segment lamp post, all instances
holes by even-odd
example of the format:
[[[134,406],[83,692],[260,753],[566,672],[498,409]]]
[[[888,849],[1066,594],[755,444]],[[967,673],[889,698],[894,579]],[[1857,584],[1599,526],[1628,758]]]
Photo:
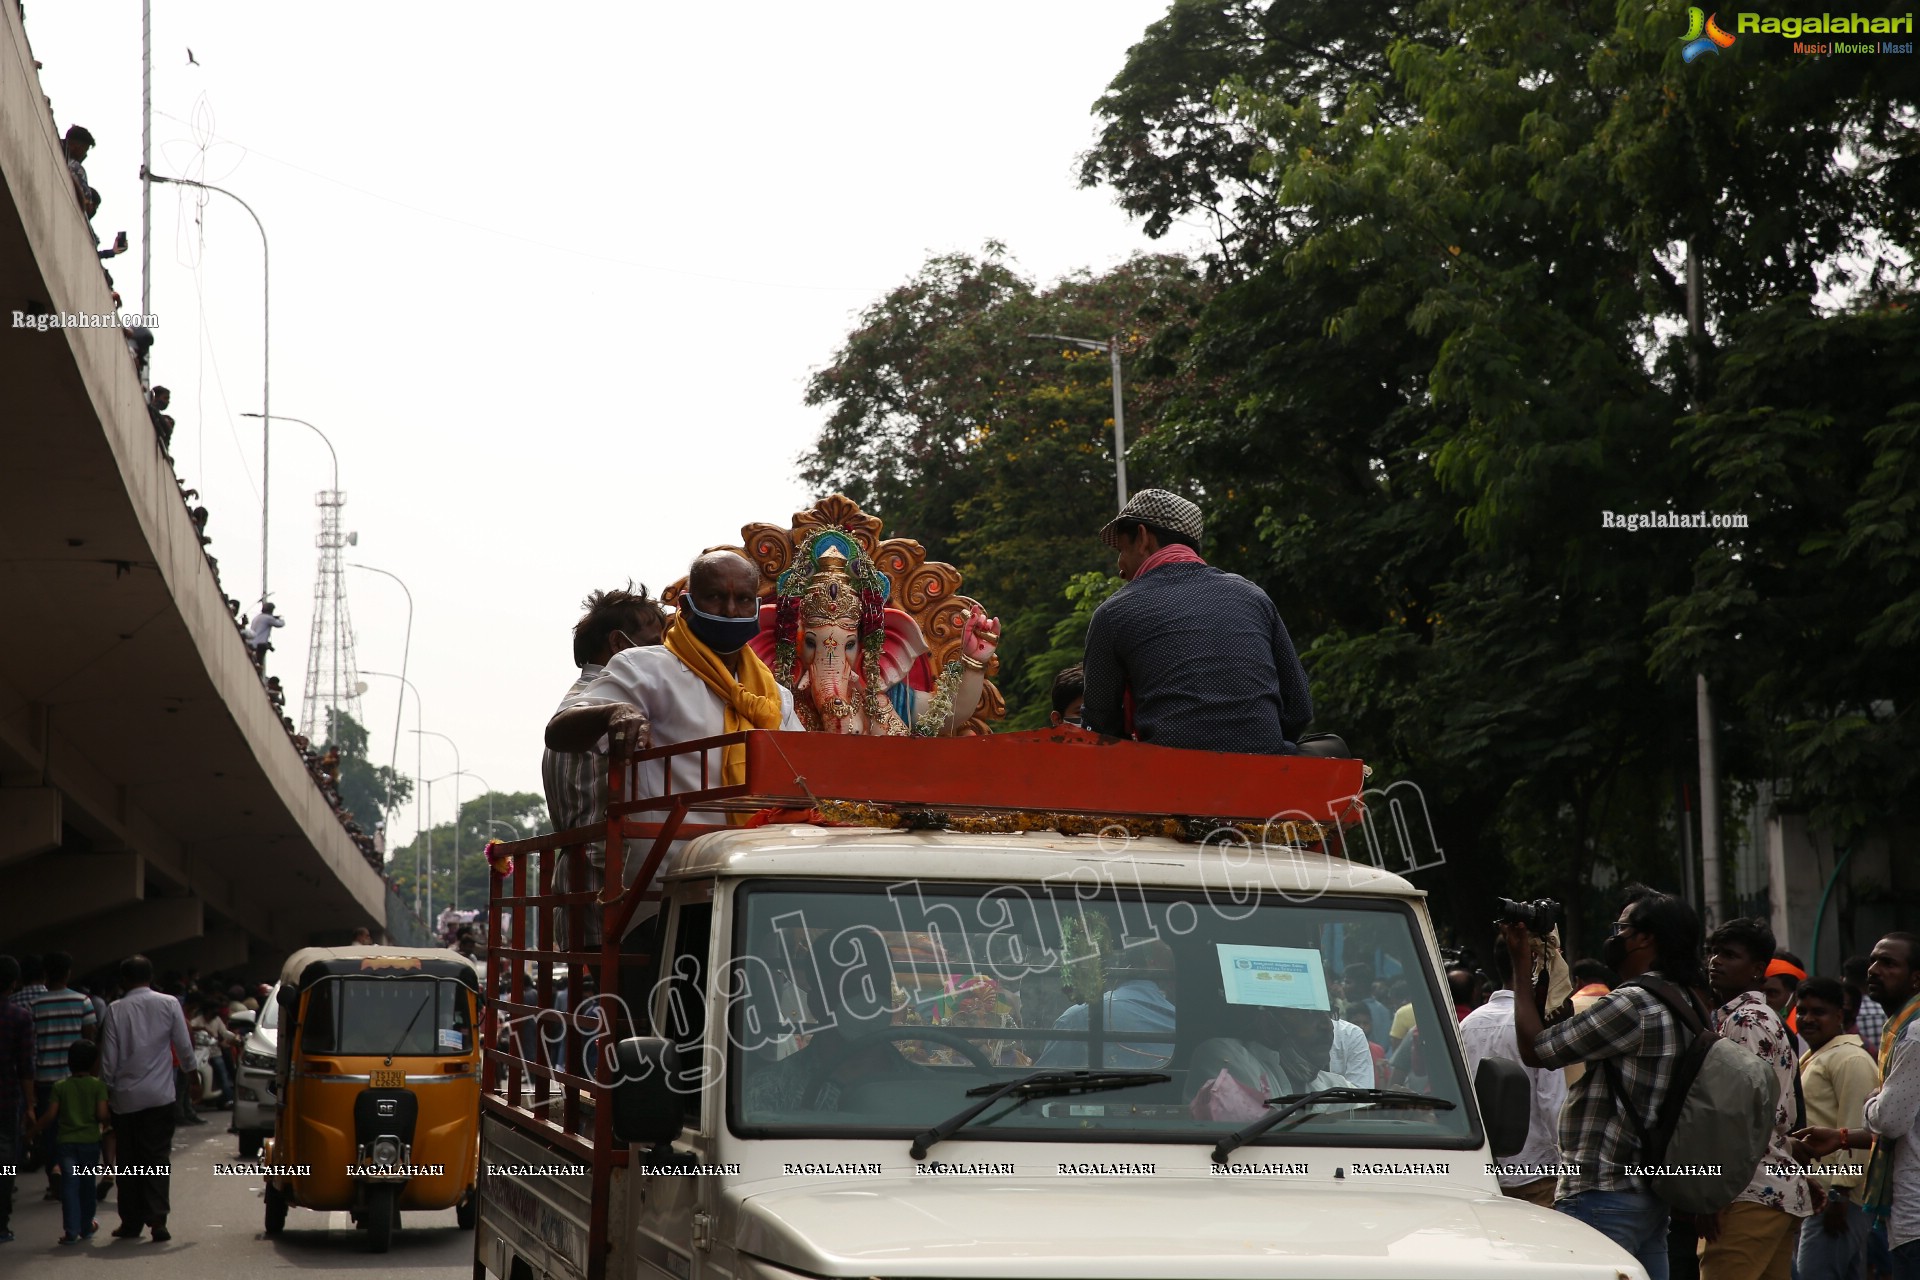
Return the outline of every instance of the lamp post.
[[[339,660],[344,641],[338,604],[341,593],[337,556],[334,561],[335,567],[334,598],[336,602],[334,617],[332,700],[331,705],[337,716],[342,688]],[[332,493],[337,503],[339,496],[339,470],[337,452],[326,434],[309,421],[287,415],[243,412],[240,416],[263,420],[263,429],[269,420],[297,423],[314,432],[328,448],[332,464]],[[303,720],[307,712],[303,709]]]
[[[261,605],[266,604],[268,596],[268,539],[270,422],[272,418],[270,411],[270,264],[268,242],[264,227],[257,215],[247,203],[235,194],[220,187],[190,179],[153,174],[143,162],[141,174],[143,182],[171,183],[219,193],[235,200],[253,219],[261,235],[263,247],[263,368],[262,416],[263,421],[262,504],[262,564]]]
[[[1054,334],[1027,334],[1028,338],[1063,342],[1083,349],[1105,351],[1110,357],[1118,509],[1124,509],[1128,498],[1128,488],[1125,459],[1125,433],[1119,335],[1106,340],[1087,339]]]
[[[416,705],[416,730],[419,729],[422,713],[421,699],[417,689],[409,679],[402,675],[362,669],[361,674],[397,679],[403,687],[401,696],[403,709],[405,692],[412,690]],[[414,776],[416,786],[414,800],[416,827],[416,838],[425,829],[421,824],[421,797],[418,787],[422,776],[420,739],[416,738],[416,772]],[[418,889],[416,885],[416,911],[420,906]],[[392,809],[390,803],[388,813],[390,823]],[[396,726],[396,739],[398,732],[398,712]]]
[[[456,796],[454,822],[454,862],[457,877],[460,829],[459,824],[461,803],[459,778],[465,774],[457,744],[450,736],[439,732],[416,729],[412,732],[417,735],[434,736],[448,742],[454,751],[456,759],[456,770],[441,777],[452,777],[456,779]],[[430,829],[432,824],[431,809],[431,796],[429,793],[429,809],[428,820]],[[431,847],[429,835],[429,852]]]
[[[493,790],[490,783],[483,777],[471,771],[458,770],[462,776],[472,777],[481,782],[487,789],[488,816],[489,836],[493,820]],[[456,858],[453,874],[452,908],[458,910],[458,895],[460,866]],[[455,825],[456,829],[456,851],[459,830],[458,826],[459,816],[456,811]]]
[[[401,587],[407,598],[408,611],[403,652],[402,669],[397,678],[404,683],[410,654],[410,637],[414,606],[410,590],[402,579],[389,571],[364,564],[349,562],[349,566],[383,575],[393,580]],[[404,705],[404,692],[403,688],[396,710],[396,721],[390,757],[390,769],[394,769],[397,759],[397,742],[400,731],[400,715]]]
[[[457,770],[426,781],[427,797],[427,827],[425,831],[425,872],[422,878],[425,884],[425,906],[423,917],[430,931],[434,927],[431,906],[432,846],[432,787],[437,783],[459,775]],[[458,824],[456,808],[455,833],[457,850]],[[455,865],[457,870],[457,851]]]

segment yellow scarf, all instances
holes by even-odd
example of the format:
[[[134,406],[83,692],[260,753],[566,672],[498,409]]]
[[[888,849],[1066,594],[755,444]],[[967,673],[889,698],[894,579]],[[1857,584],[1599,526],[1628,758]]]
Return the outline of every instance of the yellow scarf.
[[[728,669],[719,656],[693,634],[682,619],[677,618],[664,634],[663,645],[725,703],[724,732],[731,734],[751,728],[777,730],[784,719],[779,687],[767,665],[749,648],[742,649],[738,679]],[[723,749],[722,785],[736,785],[746,781],[745,746],[735,745]],[[729,815],[731,821],[742,821],[742,815]]]

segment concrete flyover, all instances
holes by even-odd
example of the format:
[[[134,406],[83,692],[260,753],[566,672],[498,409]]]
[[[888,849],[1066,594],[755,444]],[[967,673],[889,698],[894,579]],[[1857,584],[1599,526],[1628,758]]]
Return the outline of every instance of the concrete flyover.
[[[118,328],[15,329],[12,312],[108,313],[114,310],[14,6],[0,5],[0,443],[0,952],[72,951],[82,972],[142,949],[166,967],[215,969],[275,965],[287,951],[314,941],[344,941],[355,925],[384,926],[387,898],[383,883],[347,836],[289,740],[248,658],[151,426],[127,344]]]

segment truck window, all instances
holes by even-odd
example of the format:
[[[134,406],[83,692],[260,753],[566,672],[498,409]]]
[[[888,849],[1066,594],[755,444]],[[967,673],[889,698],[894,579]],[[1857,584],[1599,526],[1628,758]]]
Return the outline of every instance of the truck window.
[[[692,1064],[703,1063],[707,1020],[707,988],[706,973],[711,942],[713,906],[711,902],[689,902],[680,907],[675,927],[672,950],[668,953],[665,1000],[655,1020],[655,1033],[675,1043],[683,1062],[693,1067],[687,1074],[692,1085],[691,1114],[703,1115],[705,1073]]]
[[[1150,1141],[1212,1140],[1265,1113],[1267,1097],[1346,1085],[1399,1088],[1454,1101],[1448,1111],[1317,1107],[1282,1125],[1266,1140],[1271,1143],[1470,1147],[1480,1140],[1453,1040],[1443,1029],[1453,1021],[1408,904],[1382,899],[1155,891],[1076,897],[1072,886],[765,884],[741,890],[727,991],[727,1122],[742,1136],[893,1135],[908,1137],[967,1105],[966,1090],[1040,1068],[1100,1066],[1166,1072],[1171,1081],[1104,1095],[1018,1102],[989,1109],[968,1131],[981,1139],[1101,1134]],[[1345,1013],[1339,974],[1360,961],[1406,974],[1419,1047],[1398,1079]]]

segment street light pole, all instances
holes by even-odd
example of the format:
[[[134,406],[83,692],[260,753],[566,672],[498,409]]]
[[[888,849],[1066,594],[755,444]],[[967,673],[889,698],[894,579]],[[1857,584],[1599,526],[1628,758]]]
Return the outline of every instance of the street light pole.
[[[405,692],[411,690],[414,694],[416,705],[416,731],[420,727],[422,711],[421,700],[417,688],[403,675],[374,671],[363,670],[361,674],[398,679],[402,686],[402,710]],[[416,826],[416,840],[425,828],[421,826],[421,797],[419,788],[423,774],[421,763],[421,738],[416,738],[416,765],[414,802]],[[419,909],[418,885],[416,883],[416,910]],[[392,810],[390,802],[388,813],[390,827]],[[398,715],[397,711],[396,736],[398,732]]]
[[[335,604],[333,623],[333,670],[331,706],[334,714],[338,715],[342,689],[339,661],[345,638],[341,630],[342,623],[338,603],[341,596],[341,584],[338,579],[338,559],[334,559],[336,580],[333,585]],[[339,499],[339,470],[337,453],[326,434],[309,421],[287,415],[243,412],[240,416],[263,420],[263,428],[269,419],[286,422],[293,422],[306,427],[319,437],[327,447],[332,461],[332,492],[336,503]],[[330,725],[330,732],[338,731]],[[303,721],[306,713],[303,709]]]
[[[1119,334],[1107,340],[1099,340],[1061,335],[1036,333],[1025,336],[1034,339],[1064,342],[1085,350],[1104,351],[1110,358],[1118,509],[1124,509],[1128,498],[1128,482],[1126,473],[1125,452],[1126,446]]]
[[[461,798],[459,778],[465,772],[460,757],[460,752],[456,742],[448,735],[435,731],[417,730],[413,732],[427,736],[435,736],[448,742],[453,748],[456,758],[456,771],[441,777],[454,777],[456,781],[456,803],[453,823],[454,829],[454,861],[456,878],[459,859]],[[431,825],[431,799],[429,795],[429,824]]]
[[[493,822],[493,810],[494,794],[490,782],[480,775],[471,771],[460,770],[461,775],[472,777],[481,782],[487,789],[489,839],[491,837],[491,829]],[[453,872],[452,906],[455,911],[459,910],[458,897],[460,866],[457,856]],[[456,842],[458,837],[458,817],[456,813]]]
[[[143,182],[171,183],[219,193],[235,200],[254,220],[262,238],[263,250],[263,371],[262,415],[263,422],[262,509],[262,561],[261,606],[266,603],[269,595],[268,570],[270,447],[270,261],[268,241],[263,225],[251,206],[235,194],[220,187],[190,179],[153,174],[144,160],[141,175]]]
[[[410,651],[410,637],[414,606],[410,590],[402,579],[389,571],[364,564],[350,562],[348,566],[384,575],[400,585],[408,600],[408,611],[403,652],[402,670],[397,678],[405,682]],[[404,704],[404,688],[397,704],[396,721],[390,758],[390,769],[396,768],[397,759],[397,741],[400,734],[400,719]]]

